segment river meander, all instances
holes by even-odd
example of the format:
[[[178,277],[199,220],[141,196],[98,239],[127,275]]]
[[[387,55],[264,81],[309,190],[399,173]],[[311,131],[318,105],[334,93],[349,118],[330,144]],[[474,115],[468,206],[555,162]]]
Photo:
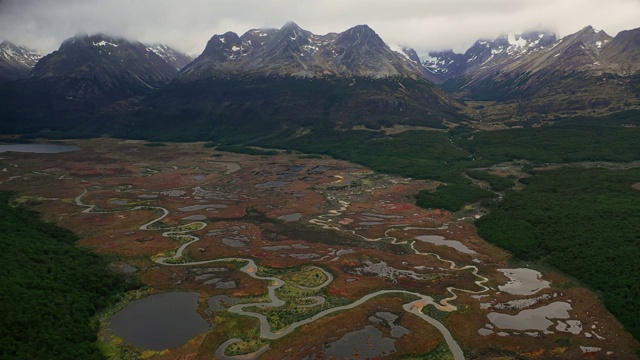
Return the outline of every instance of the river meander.
[[[435,327],[441,333],[455,360],[464,360],[463,351],[448,329],[439,321],[423,313],[422,308],[426,306],[433,306],[441,311],[455,311],[456,307],[448,303],[458,297],[453,290],[475,293],[484,292],[488,288],[482,284],[488,280],[478,275],[476,266],[464,266],[457,270],[473,269],[473,274],[480,279],[475,282],[481,289],[477,291],[472,291],[450,287],[447,289],[452,296],[437,303],[430,296],[406,290],[381,290],[368,294],[349,304],[326,309],[310,317],[292,323],[284,329],[273,331],[267,317],[262,314],[244,310],[245,308],[261,306],[280,307],[287,303],[276,296],[276,289],[285,285],[285,281],[276,277],[262,277],[257,275],[259,268],[254,260],[245,258],[226,258],[186,262],[172,262],[181,258],[185,249],[200,239],[196,236],[188,235],[192,240],[180,246],[172,257],[155,257],[154,262],[167,266],[199,265],[223,262],[247,262],[240,270],[252,278],[269,281],[268,292],[269,302],[261,302],[233,305],[227,311],[258,319],[260,323],[260,338],[272,340],[279,339],[291,333],[299,327],[313,322],[328,315],[355,308],[372,299],[384,295],[412,295],[418,299],[403,305],[404,310],[414,314]],[[155,295],[132,302],[111,318],[111,330],[126,341],[141,349],[159,350],[179,346],[200,333],[206,331],[207,323],[195,311],[197,304],[198,293],[186,293],[174,292]],[[191,230],[167,229],[162,235],[167,237],[176,234],[181,234],[206,227],[206,223],[196,222],[184,225],[180,229],[198,225]],[[157,207],[163,214],[140,227],[140,230],[153,230],[152,226],[167,216],[169,212],[166,208]],[[97,212],[94,205],[83,204],[82,197],[89,192],[85,189],[75,200],[77,205],[86,207],[85,212]],[[216,351],[223,355],[226,347],[234,343],[237,339],[230,339]],[[325,272],[328,280],[318,287],[325,287],[334,280],[330,273]],[[432,255],[440,259],[437,254],[421,253],[413,248],[413,242],[411,246],[415,253],[421,255]],[[451,269],[456,269],[456,264],[448,260],[441,260],[450,263]],[[330,211],[333,215],[344,209],[337,210]],[[385,237],[395,243],[397,239],[390,237]],[[265,346],[259,353],[266,350]],[[179,305],[175,302],[185,302]]]

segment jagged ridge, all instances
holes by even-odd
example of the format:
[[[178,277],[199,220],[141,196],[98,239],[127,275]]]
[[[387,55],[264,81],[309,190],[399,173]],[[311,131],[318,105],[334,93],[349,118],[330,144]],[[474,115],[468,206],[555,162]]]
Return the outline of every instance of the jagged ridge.
[[[214,35],[209,41],[203,53],[184,69],[177,78],[180,82],[214,78],[224,78],[249,75],[270,76],[318,77],[330,76],[343,77],[365,77],[376,78],[397,77],[420,78],[428,75],[419,62],[389,48],[373,30],[365,25],[359,25],[339,34],[316,35],[301,28],[293,22],[288,22],[280,30],[268,29],[253,29],[240,36],[231,32],[220,35]]]
[[[484,100],[499,101],[498,105],[493,105],[484,114],[502,117],[515,116],[519,117],[573,115],[580,114],[597,115],[640,106],[637,95],[640,85],[637,73],[640,68],[640,51],[638,45],[640,34],[640,29],[622,32],[613,38],[604,32],[588,26],[579,31],[554,42],[512,58],[497,65],[493,60],[479,68],[467,68],[459,76],[450,78],[443,86],[460,98],[468,100]]]
[[[498,71],[521,58],[526,57],[551,45],[557,40],[555,34],[543,31],[533,31],[528,33],[503,35],[494,40],[478,40],[463,54],[457,54],[452,51],[436,52],[430,52],[428,56],[423,59],[423,66],[436,77],[436,82],[440,83],[453,78],[466,75],[476,76],[480,74],[487,74]]]

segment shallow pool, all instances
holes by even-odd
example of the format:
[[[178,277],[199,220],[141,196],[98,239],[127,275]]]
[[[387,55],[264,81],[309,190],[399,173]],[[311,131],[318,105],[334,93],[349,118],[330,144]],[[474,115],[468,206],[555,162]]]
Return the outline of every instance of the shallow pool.
[[[46,154],[76,151],[80,148],[74,145],[50,144],[11,144],[9,145],[0,145],[0,153],[8,152],[31,153],[48,153]]]
[[[209,328],[209,324],[196,312],[199,293],[195,292],[172,292],[153,295],[131,302],[111,317],[109,326],[113,334],[122,338],[127,343],[131,344],[140,349],[147,350],[160,350],[179,347],[185,344],[194,337],[204,332]]]

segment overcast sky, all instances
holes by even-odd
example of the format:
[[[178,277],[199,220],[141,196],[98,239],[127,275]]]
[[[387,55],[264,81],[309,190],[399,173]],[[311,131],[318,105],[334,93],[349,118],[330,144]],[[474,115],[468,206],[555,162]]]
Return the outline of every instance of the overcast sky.
[[[162,42],[193,55],[199,55],[212,35],[232,31],[241,34],[252,28],[280,28],[288,19],[316,34],[340,32],[359,24],[369,24],[387,43],[413,47],[421,56],[432,50],[452,49],[457,52],[463,52],[479,38],[492,39],[503,33],[542,29],[550,30],[561,36],[573,33],[588,25],[604,30],[613,37],[620,31],[640,27],[640,0],[388,0],[160,0],[0,0],[0,38],[47,53],[57,49],[62,41],[78,33],[105,33],[138,40],[147,43]]]

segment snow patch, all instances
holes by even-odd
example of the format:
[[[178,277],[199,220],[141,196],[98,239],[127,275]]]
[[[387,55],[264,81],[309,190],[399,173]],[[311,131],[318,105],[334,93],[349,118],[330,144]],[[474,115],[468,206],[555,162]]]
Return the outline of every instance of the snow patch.
[[[522,47],[526,46],[527,42],[527,40],[523,38],[519,35],[517,35],[513,33],[509,33],[508,36],[508,41],[510,45],[518,47]]]
[[[310,53],[315,53],[319,49],[316,45],[312,44],[307,44],[309,45],[304,45],[303,48],[304,49]]]
[[[104,40],[101,41],[97,43],[94,42],[93,45],[95,46],[99,46],[106,47],[107,45],[115,47],[118,47],[118,45],[111,42],[108,42]]]
[[[7,57],[15,57],[16,55],[16,53],[12,50],[14,49],[12,49],[8,47],[9,48],[7,48],[3,50]]]
[[[426,68],[433,73],[438,73],[443,74],[448,72],[447,66],[454,62],[450,60],[447,65],[447,59],[442,59],[428,55],[421,58],[422,65]]]
[[[421,59],[423,63],[427,63],[432,64],[430,63],[437,64],[439,60],[439,58],[430,56],[431,55],[427,55],[427,56],[422,57],[422,59]]]

